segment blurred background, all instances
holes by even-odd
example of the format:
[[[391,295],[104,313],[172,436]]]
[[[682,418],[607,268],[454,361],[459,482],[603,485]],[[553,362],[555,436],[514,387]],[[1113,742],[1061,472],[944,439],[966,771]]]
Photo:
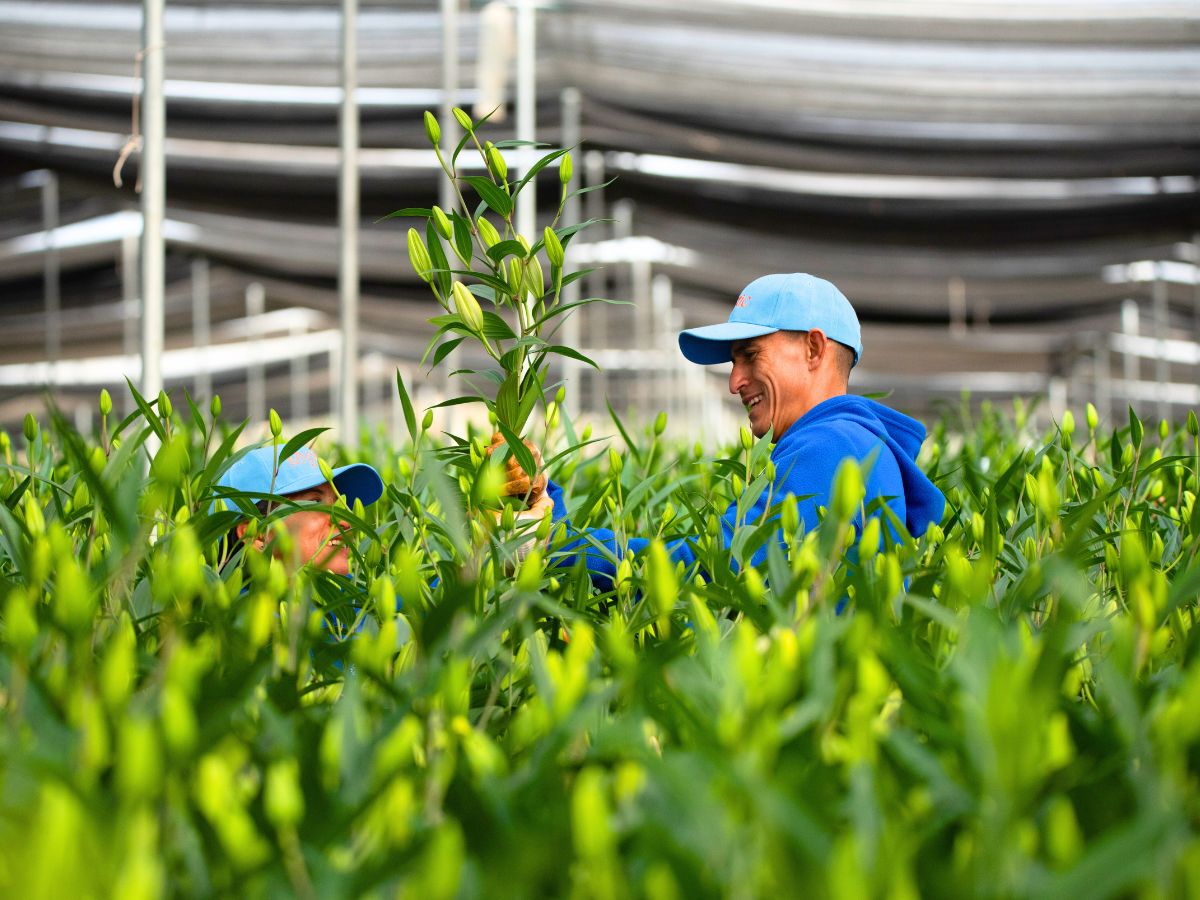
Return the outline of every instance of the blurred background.
[[[422,406],[461,392],[443,373],[418,369],[437,306],[409,266],[403,235],[413,220],[381,218],[401,207],[428,206],[447,194],[422,124],[422,111],[462,106],[478,115],[499,105],[492,140],[529,136],[574,150],[577,186],[593,186],[566,215],[612,219],[572,243],[568,263],[604,267],[584,285],[585,293],[635,301],[635,307],[592,306],[559,336],[603,364],[603,375],[571,366],[564,372],[576,412],[603,411],[605,399],[636,415],[667,409],[680,432],[717,434],[743,418],[725,390],[726,369],[688,366],[674,346],[678,328],[724,319],[743,285],[766,271],[807,271],[833,280],[854,303],[864,324],[865,353],[851,383],[856,392],[891,392],[888,403],[920,415],[969,391],[973,400],[1044,397],[1046,413],[1094,401],[1104,415],[1138,411],[1177,419],[1200,400],[1200,2],[1176,0],[856,0],[517,0],[484,4],[462,0],[167,0],[160,42],[145,37],[146,0],[0,0],[0,427],[11,428],[49,392],[82,428],[90,426],[98,389],[108,386],[121,408],[124,376],[147,385],[141,354],[159,352],[142,330],[162,302],[161,379],[175,400],[221,394],[227,416],[261,419],[275,406],[293,429],[306,420],[400,424],[394,377],[399,366]],[[159,145],[166,174],[161,211],[162,270],[145,268],[143,221],[161,216],[137,190]],[[142,102],[153,101],[153,51],[162,62],[166,139],[158,144]],[[551,168],[538,189],[537,232],[558,206],[557,176]]]

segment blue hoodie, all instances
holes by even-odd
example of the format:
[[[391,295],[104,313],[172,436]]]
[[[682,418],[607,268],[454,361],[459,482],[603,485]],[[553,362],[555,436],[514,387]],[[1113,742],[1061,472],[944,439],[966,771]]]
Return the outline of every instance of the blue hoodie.
[[[865,504],[881,496],[912,535],[922,534],[930,523],[940,521],[946,503],[941,492],[918,467],[914,461],[927,432],[921,423],[872,400],[852,395],[841,395],[826,400],[809,410],[777,440],[771,454],[777,476],[771,492],[764,491],[751,509],[744,513],[743,522],[760,521],[770,500],[776,503],[789,493],[800,499],[799,512],[806,532],[818,525],[818,507],[828,506],[834,475],[841,461],[850,457],[866,464]],[[583,537],[565,546],[564,565],[575,562],[570,551],[584,550],[586,565],[597,588],[610,590],[616,565]],[[593,528],[586,534],[618,559],[622,553],[612,530]],[[667,545],[673,559],[690,567],[696,559],[689,539],[684,538]],[[553,520],[562,521],[568,516],[561,487],[551,482],[547,488],[554,505]],[[736,525],[737,506],[734,502],[725,512],[722,522],[725,544],[728,548]],[[637,555],[650,543],[646,538],[629,538],[628,551]],[[750,563],[757,565],[766,560],[766,544],[755,553]]]

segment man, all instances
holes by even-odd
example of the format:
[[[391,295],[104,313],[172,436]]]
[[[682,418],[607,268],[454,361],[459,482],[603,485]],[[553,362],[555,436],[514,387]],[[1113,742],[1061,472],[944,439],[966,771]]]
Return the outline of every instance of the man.
[[[865,465],[865,504],[882,497],[911,534],[922,534],[930,523],[939,521],[944,509],[944,497],[914,462],[926,432],[920,423],[871,400],[848,394],[848,378],[862,351],[860,325],[851,304],[831,282],[805,274],[773,274],[755,279],[739,296],[727,322],[683,331],[679,336],[680,350],[688,360],[703,365],[733,362],[728,389],[739,396],[746,409],[751,431],[756,437],[772,434],[775,477],[773,503],[790,493],[800,498],[799,511],[806,530],[817,527],[819,508],[828,506],[835,471],[843,460],[851,457]],[[585,549],[587,565],[598,585],[606,586],[616,567],[583,538],[570,549]],[[687,539],[670,545],[673,558],[690,564],[695,558]],[[561,489],[552,483],[548,488],[557,521],[567,515]],[[619,551],[611,531],[595,530],[588,534],[615,555]],[[726,546],[732,540],[737,511],[734,503],[722,518]],[[766,491],[742,519],[755,522],[767,511]],[[647,544],[645,540],[631,539],[628,548],[636,553]],[[765,546],[751,560],[756,564],[765,559]]]
[[[235,491],[256,495],[281,495],[294,502],[326,507],[333,506],[339,493],[345,496],[348,506],[360,499],[365,507],[372,504],[383,494],[383,481],[374,467],[359,463],[332,469],[332,485],[322,473],[316,454],[310,448],[300,448],[276,467],[277,449],[269,446],[249,451],[231,466],[217,483]],[[293,565],[310,564],[334,574],[349,574],[349,549],[343,539],[349,526],[326,510],[298,508],[282,520],[293,542]],[[250,521],[244,519],[234,527],[232,537],[240,542],[244,537]],[[260,534],[253,540],[256,546],[263,548],[266,535]],[[263,501],[259,506],[261,513],[269,512]]]

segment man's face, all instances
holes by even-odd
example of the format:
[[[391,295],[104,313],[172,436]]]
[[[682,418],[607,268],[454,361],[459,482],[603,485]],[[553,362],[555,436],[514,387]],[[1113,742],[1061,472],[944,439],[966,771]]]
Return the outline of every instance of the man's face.
[[[807,409],[808,386],[811,378],[806,358],[805,344],[799,333],[775,332],[761,337],[733,342],[732,347],[733,368],[729,380],[729,391],[738,395],[746,407],[751,433],[761,438],[772,426],[775,438],[780,437]]]
[[[347,524],[336,520],[327,512],[306,509],[293,512],[282,519],[295,545],[296,559],[302,563],[310,561],[315,567],[337,574],[347,574],[349,570],[349,554],[347,546],[341,542],[343,535],[348,529]],[[332,486],[326,483],[307,490],[288,495],[289,499],[299,502],[312,502],[331,506],[337,498]]]

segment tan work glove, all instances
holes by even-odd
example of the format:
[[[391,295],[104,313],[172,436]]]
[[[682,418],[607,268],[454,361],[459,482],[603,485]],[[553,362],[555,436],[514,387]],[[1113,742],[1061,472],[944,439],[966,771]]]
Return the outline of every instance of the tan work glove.
[[[525,445],[533,455],[537,468],[536,476],[532,479],[514,455],[510,453],[505,465],[506,482],[503,491],[504,495],[511,497],[528,497],[528,509],[533,510],[545,496],[547,477],[542,467],[542,457],[538,448],[526,439]],[[503,436],[497,431],[493,436],[491,444],[487,452],[489,456],[499,447],[505,444]]]

